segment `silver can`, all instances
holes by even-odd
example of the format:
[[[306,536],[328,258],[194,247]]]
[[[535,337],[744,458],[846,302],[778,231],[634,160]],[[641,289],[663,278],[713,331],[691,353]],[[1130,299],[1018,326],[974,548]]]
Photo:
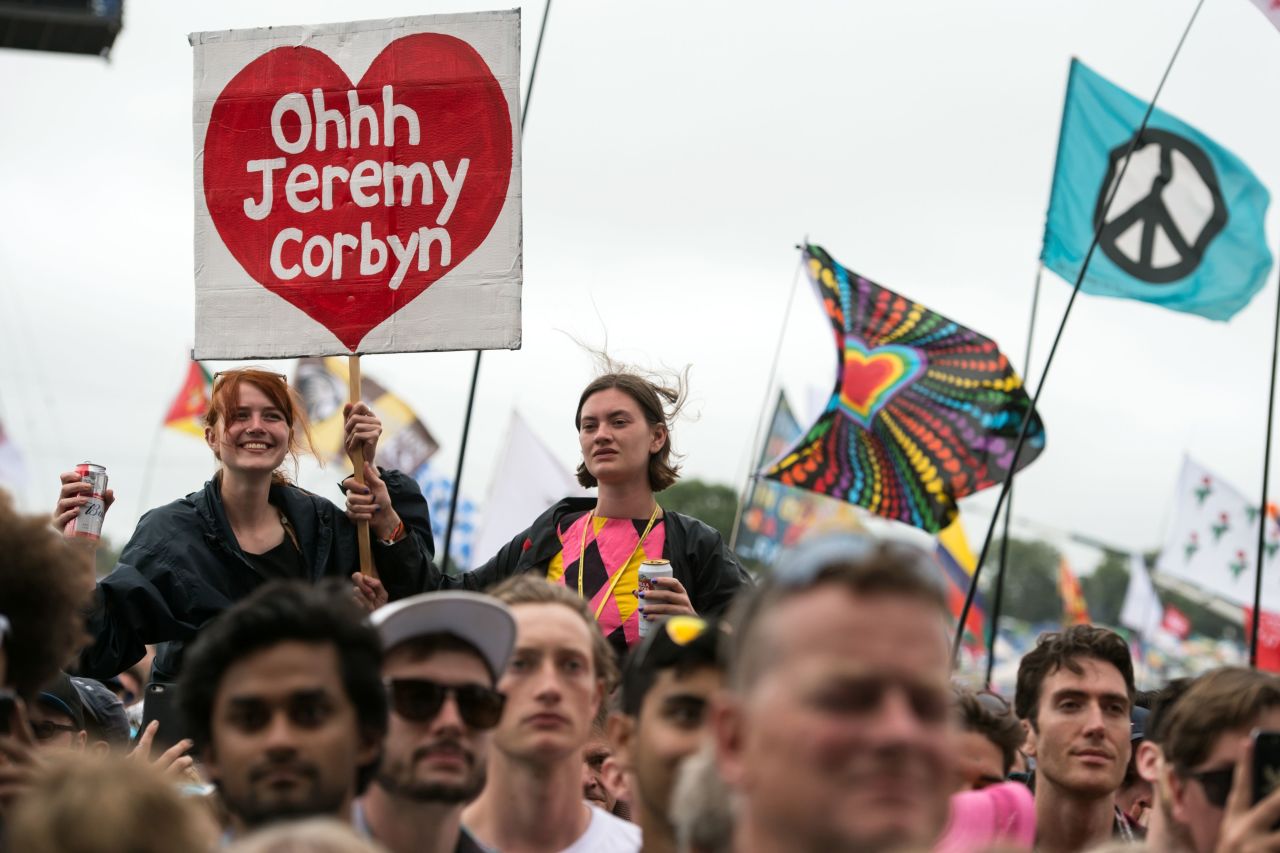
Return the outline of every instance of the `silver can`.
[[[81,476],[81,481],[92,484],[92,491],[88,501],[80,508],[78,516],[72,523],[72,529],[75,535],[95,540],[99,540],[105,511],[105,493],[107,489],[108,479],[105,467],[91,462],[77,464],[75,471]]]
[[[646,592],[661,588],[654,583],[655,578],[673,577],[673,570],[669,560],[662,559],[660,560],[647,560],[642,562],[638,571],[639,572],[637,592]],[[641,614],[638,623],[640,639],[647,637],[652,623]]]

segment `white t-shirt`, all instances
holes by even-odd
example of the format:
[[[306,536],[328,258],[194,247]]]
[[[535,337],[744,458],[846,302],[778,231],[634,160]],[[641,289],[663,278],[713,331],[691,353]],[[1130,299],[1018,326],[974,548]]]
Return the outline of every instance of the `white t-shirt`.
[[[597,806],[588,804],[591,811],[591,820],[585,832],[573,843],[564,849],[561,853],[638,853],[642,845],[642,835],[639,826],[616,817]]]

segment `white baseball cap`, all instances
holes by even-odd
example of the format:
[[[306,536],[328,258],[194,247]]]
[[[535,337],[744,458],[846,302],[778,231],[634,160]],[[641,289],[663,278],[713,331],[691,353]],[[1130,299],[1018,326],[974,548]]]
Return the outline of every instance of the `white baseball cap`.
[[[386,605],[373,612],[370,619],[379,634],[384,652],[411,638],[434,634],[451,634],[475,647],[496,679],[502,676],[514,646],[516,630],[515,619],[507,606],[492,596],[469,591],[443,591],[414,595]]]

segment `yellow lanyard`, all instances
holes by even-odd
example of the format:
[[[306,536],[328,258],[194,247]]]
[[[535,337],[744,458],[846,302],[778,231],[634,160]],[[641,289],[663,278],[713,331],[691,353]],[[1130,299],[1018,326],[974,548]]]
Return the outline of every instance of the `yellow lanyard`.
[[[607,602],[611,597],[616,586],[628,566],[642,546],[653,527],[660,512],[660,507],[656,504],[645,528],[632,552],[613,575],[595,612],[595,618],[598,620]],[[593,526],[594,512],[594,507],[589,513],[581,535],[577,582],[579,598],[585,598],[583,579],[587,531]]]

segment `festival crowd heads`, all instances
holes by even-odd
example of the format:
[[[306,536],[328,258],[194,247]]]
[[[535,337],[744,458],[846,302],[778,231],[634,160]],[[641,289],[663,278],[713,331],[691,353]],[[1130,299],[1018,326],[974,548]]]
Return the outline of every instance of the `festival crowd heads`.
[[[365,485],[347,479],[344,509],[299,488],[286,476],[286,458],[309,448],[307,412],[282,376],[250,368],[216,376],[204,433],[218,470],[201,489],[145,514],[110,574],[94,581],[92,539],[74,530],[92,487],[78,471],[64,474],[53,518],[21,515],[0,492],[0,816],[5,851],[75,853],[143,851],[659,851],[1089,851],[1128,845],[1191,853],[1280,849],[1280,679],[1259,671],[1227,667],[1137,694],[1128,643],[1112,630],[1082,623],[1043,636],[1019,664],[1014,695],[972,690],[953,678],[949,594],[936,557],[907,544],[836,530],[812,534],[784,553],[769,574],[754,580],[712,527],[661,507],[655,496],[679,479],[671,430],[685,390],[624,371],[604,374],[585,387],[574,414],[583,453],[577,476],[597,497],[558,501],[477,570],[455,575],[438,567],[425,503],[414,480],[377,464],[382,421],[363,403],[344,410],[346,449],[363,454]],[[358,523],[369,523],[375,574],[356,572]]]

